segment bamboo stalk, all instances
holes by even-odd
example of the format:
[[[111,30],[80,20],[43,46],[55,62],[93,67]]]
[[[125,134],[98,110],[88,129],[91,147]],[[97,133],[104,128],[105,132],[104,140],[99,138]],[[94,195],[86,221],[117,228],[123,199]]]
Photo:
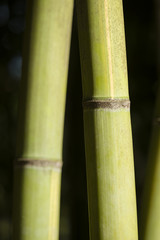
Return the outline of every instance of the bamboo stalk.
[[[137,232],[137,218],[136,209],[135,186],[133,158],[132,139],[130,117],[130,105],[128,93],[128,85],[126,59],[123,15],[122,0],[77,0],[77,8],[80,48],[83,89],[84,125],[86,156],[89,213],[90,233],[90,239],[95,240],[121,240],[138,239]]]
[[[160,114],[160,110],[159,106],[160,102],[160,94],[158,94],[158,97],[156,105],[154,124],[152,132],[151,143],[150,147],[148,164],[146,174],[146,180],[145,184],[144,189],[141,214],[140,223],[140,240],[159,240],[160,236],[160,117],[159,119]]]
[[[148,162],[147,165],[146,176],[144,186],[144,190],[142,200],[142,206],[140,220],[140,240],[160,240],[160,116],[160,79],[159,80],[159,88],[157,92],[157,97],[155,107],[152,133],[150,145]],[[160,38],[160,1],[156,0],[155,3],[156,16],[157,34],[157,48],[158,78],[160,78],[160,50],[159,44]]]
[[[55,240],[59,239],[59,216],[60,194],[61,175],[62,159],[62,147],[66,89],[71,28],[73,5],[73,0],[66,0],[64,5],[64,0],[28,0],[26,33],[25,35],[22,82],[21,86],[17,148],[17,159],[15,163],[14,201],[13,226],[13,240]]]

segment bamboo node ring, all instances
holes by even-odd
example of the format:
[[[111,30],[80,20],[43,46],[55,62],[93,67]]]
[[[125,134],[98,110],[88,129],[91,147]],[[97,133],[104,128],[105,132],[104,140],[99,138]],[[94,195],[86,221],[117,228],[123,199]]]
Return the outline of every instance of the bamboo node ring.
[[[59,160],[47,160],[43,159],[39,160],[33,159],[28,159],[18,158],[15,162],[15,167],[24,167],[29,166],[38,167],[47,168],[47,167],[55,169],[61,169],[63,165],[63,162]]]
[[[83,103],[83,108],[86,109],[109,109],[113,110],[120,109],[129,109],[130,107],[130,100],[128,99],[111,99],[107,98],[109,99],[94,99],[84,100]]]

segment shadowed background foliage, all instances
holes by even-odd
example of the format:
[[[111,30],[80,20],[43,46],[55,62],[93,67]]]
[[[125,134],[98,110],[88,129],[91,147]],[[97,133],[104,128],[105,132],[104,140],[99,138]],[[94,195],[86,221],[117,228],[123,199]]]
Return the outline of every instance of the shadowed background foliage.
[[[126,35],[127,56],[128,64],[129,84],[131,103],[131,111],[133,134],[135,161],[138,213],[139,213],[145,173],[152,122],[152,117],[157,86],[158,74],[158,48],[156,21],[156,13],[155,0],[130,1],[124,0],[124,11]],[[12,226],[11,228],[12,206],[13,176],[13,161],[15,157],[15,147],[17,116],[17,112],[19,85],[21,78],[22,54],[22,45],[25,26],[25,0],[0,0],[0,240],[11,240]],[[81,78],[77,30],[76,15],[74,13],[74,18],[72,36],[70,62],[69,66],[68,85],[64,139],[64,162],[62,182],[60,235],[60,240],[85,240],[89,239],[88,230],[87,198],[86,184],[85,163],[83,127]]]

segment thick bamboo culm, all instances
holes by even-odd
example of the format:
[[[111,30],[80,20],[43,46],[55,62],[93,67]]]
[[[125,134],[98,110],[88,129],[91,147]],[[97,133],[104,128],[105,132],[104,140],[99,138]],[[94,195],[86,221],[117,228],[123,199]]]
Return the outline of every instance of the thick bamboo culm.
[[[130,118],[130,105],[128,93],[128,85],[126,59],[125,40],[122,0],[77,0],[77,8],[80,48],[83,88],[84,125],[86,156],[88,197],[90,233],[90,239],[95,240],[121,240],[138,239],[137,228],[137,221],[134,170],[131,127]]]
[[[21,89],[18,129],[17,152],[17,158],[15,163],[14,184],[13,228],[13,240],[59,240],[59,216],[62,154],[63,131],[66,93],[66,89],[71,29],[73,6],[73,0],[57,0],[29,0],[27,10],[27,21],[23,57],[23,69]]]

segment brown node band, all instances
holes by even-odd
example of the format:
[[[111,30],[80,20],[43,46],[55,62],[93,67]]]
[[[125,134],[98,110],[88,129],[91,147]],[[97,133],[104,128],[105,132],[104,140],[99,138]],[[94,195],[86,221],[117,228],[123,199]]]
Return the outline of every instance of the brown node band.
[[[101,99],[103,100],[99,99],[93,99],[89,100],[84,100],[83,103],[83,108],[86,109],[109,109],[114,110],[123,108],[125,109],[129,109],[130,107],[130,101],[127,99]]]
[[[56,160],[43,160],[27,159],[20,158],[16,160],[15,163],[15,167],[23,167],[27,166],[40,167],[45,168],[49,167],[55,169],[61,169],[63,165],[62,161]]]

